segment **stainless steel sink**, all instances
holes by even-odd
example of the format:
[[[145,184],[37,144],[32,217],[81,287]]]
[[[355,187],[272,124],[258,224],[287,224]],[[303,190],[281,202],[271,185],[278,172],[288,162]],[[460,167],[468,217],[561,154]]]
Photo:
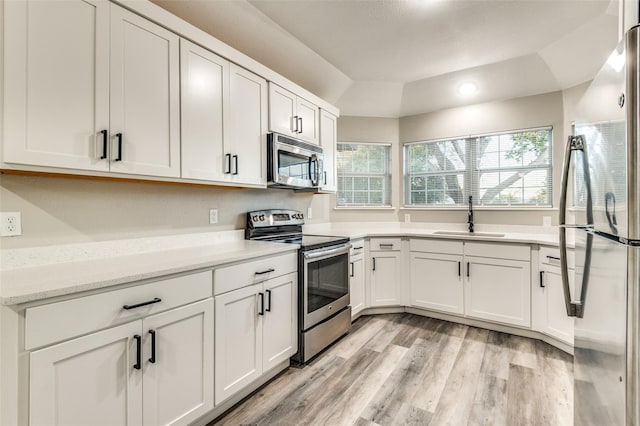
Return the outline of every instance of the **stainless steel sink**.
[[[437,235],[463,236],[470,237],[494,237],[498,238],[506,236],[502,233],[482,232],[475,232],[471,233],[467,231],[437,231],[432,234]]]

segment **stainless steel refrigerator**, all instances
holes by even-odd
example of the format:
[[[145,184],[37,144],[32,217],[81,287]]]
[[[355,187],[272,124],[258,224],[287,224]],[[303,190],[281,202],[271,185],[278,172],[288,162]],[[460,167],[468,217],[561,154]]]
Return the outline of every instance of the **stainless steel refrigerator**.
[[[559,215],[562,274],[567,315],[575,317],[574,400],[574,425],[640,425],[639,291],[640,261],[640,154],[639,144],[640,136],[640,27],[630,29],[577,105],[573,134],[568,141],[565,154]],[[567,243],[571,244],[575,240],[575,276],[570,279],[567,266]]]

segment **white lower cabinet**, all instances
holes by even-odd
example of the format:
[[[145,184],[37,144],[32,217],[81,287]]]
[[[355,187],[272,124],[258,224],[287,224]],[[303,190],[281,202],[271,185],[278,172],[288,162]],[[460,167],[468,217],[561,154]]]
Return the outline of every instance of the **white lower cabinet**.
[[[370,306],[379,306],[400,305],[402,301],[402,252],[371,252],[371,258],[370,287]]]
[[[449,254],[412,252],[410,260],[410,294],[412,306],[420,307],[439,311],[460,314],[464,313],[464,284],[462,276],[462,268],[463,256]]]
[[[30,352],[29,416],[31,425],[56,424],[70,425],[75,424],[107,425],[124,424],[175,425],[187,424],[213,409],[213,299],[208,299]]]
[[[215,328],[215,403],[219,404],[261,376],[265,372],[286,360],[297,351],[297,273],[288,274],[215,296],[216,309]]]
[[[465,256],[466,265],[465,314],[470,317],[525,327],[531,326],[530,303],[530,261]]]
[[[411,255],[409,264],[410,276],[409,289],[411,306],[448,313],[461,314],[467,317],[529,328],[531,324],[530,245],[505,244],[448,240],[422,239],[413,238],[409,243]]]
[[[535,315],[535,327],[540,331],[572,346],[574,342],[574,318],[567,315],[564,300],[563,284],[561,276],[559,250],[554,248],[540,247],[539,273],[538,282],[533,288],[533,307]],[[571,294],[574,294],[574,251],[568,250],[568,274]]]
[[[349,287],[350,297],[350,304],[352,311],[352,318],[361,312],[366,306],[365,278],[364,253],[364,244],[363,240],[352,241],[352,247],[350,253]]]

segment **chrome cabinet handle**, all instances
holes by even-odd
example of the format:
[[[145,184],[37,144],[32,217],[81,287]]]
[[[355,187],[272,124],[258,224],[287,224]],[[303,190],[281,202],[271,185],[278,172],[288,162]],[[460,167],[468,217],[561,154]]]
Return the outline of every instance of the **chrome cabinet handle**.
[[[395,244],[390,243],[387,243],[383,244],[379,244],[379,248],[381,249],[385,248],[386,249],[393,249],[394,245]]]
[[[298,133],[298,116],[293,116],[292,119],[291,128],[292,132],[297,133]],[[294,124],[295,122],[295,126]]]
[[[559,232],[560,252],[561,272],[565,305],[567,315],[581,318],[583,317],[584,303],[586,299],[586,285],[588,281],[589,275],[591,251],[593,240],[593,235],[587,231],[586,252],[584,270],[582,278],[582,283],[581,300],[577,301],[572,301],[569,283],[567,253],[566,228],[571,227],[566,224],[567,195],[569,174],[569,170],[572,156],[575,151],[582,151],[582,158],[584,179],[587,195],[587,200],[586,210],[587,222],[586,226],[577,226],[588,231],[593,224],[592,191],[589,170],[589,165],[585,138],[583,135],[569,136],[566,147],[563,167],[560,199],[559,206]]]
[[[303,133],[303,121],[302,117],[298,117],[299,123],[299,131],[298,129],[297,133]]]

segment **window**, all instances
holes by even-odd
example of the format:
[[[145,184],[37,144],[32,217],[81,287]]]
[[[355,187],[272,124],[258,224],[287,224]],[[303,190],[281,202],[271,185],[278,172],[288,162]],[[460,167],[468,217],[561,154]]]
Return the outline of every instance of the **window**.
[[[337,174],[338,178],[337,201],[337,206],[343,206],[368,207],[372,206],[379,207],[391,206],[391,186],[390,145],[386,144],[362,143],[339,143],[337,145]]]
[[[447,140],[442,140],[405,144],[404,148],[405,158],[404,171],[405,205],[431,207],[444,205],[459,206],[467,204],[469,195],[473,196],[475,205],[500,206],[550,207],[552,203],[552,133],[551,128],[516,131]]]

